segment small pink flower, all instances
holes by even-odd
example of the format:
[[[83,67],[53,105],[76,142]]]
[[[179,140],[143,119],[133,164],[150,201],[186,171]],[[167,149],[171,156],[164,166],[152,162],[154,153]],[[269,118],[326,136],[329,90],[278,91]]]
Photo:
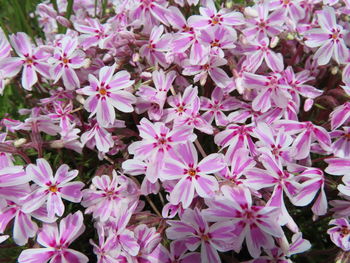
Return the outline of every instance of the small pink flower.
[[[188,143],[184,145],[179,145],[176,149],[175,147],[176,154],[166,158],[163,171],[161,175],[161,180],[179,180],[170,194],[170,202],[175,205],[181,202],[184,208],[187,208],[191,204],[195,194],[196,193],[203,198],[213,196],[214,192],[218,190],[218,183],[215,177],[208,175],[220,171],[225,167],[223,156],[219,154],[211,154],[209,155],[199,162],[198,161],[197,151],[192,143]]]
[[[18,263],[45,263],[51,260],[50,262],[63,262],[86,263],[90,260],[82,253],[67,247],[79,236],[84,232],[85,228],[81,211],[79,211],[74,214],[70,214],[61,220],[59,228],[56,223],[48,224],[44,224],[37,237],[37,242],[45,248],[35,248],[23,250],[18,259]]]
[[[89,117],[91,118],[96,114],[97,121],[103,128],[115,122],[115,108],[123,112],[132,112],[133,110],[132,104],[136,102],[135,97],[130,92],[123,90],[133,85],[134,81],[130,79],[130,74],[124,70],[114,74],[116,67],[116,63],[111,67],[106,66],[100,69],[99,76],[99,80],[91,74],[89,74],[89,79],[90,85],[81,89],[77,90],[78,93],[89,96],[83,106],[91,113]]]
[[[333,243],[345,251],[349,251],[350,249],[350,244],[349,240],[350,236],[350,225],[347,219],[345,218],[341,218],[337,219],[333,219],[328,223],[335,226],[327,230],[328,235],[329,234],[331,239]]]
[[[37,83],[38,79],[37,72],[46,78],[50,79],[49,71],[50,67],[47,61],[51,54],[46,53],[42,48],[33,48],[32,44],[28,36],[24,33],[21,32],[10,36],[10,41],[12,45],[18,56],[19,57],[8,57],[1,59],[0,64],[0,72],[6,77],[10,78],[18,74],[23,67],[21,83],[24,89],[28,90],[32,90],[32,86]]]
[[[55,177],[48,162],[44,159],[37,159],[37,164],[35,165],[31,164],[27,166],[26,173],[30,176],[35,184],[31,193],[24,197],[23,211],[27,212],[31,212],[37,209],[45,203],[46,203],[49,218],[53,218],[55,215],[62,216],[64,212],[64,205],[62,201],[62,198],[75,203],[79,203],[82,197],[81,188],[84,187],[84,183],[76,181],[74,182],[69,182],[72,180],[78,175],[78,171],[76,170],[69,171],[69,167],[65,164],[61,165],[56,172]]]
[[[209,226],[209,225],[198,208],[193,209],[187,209],[181,218],[181,221],[167,221],[170,226],[166,231],[167,237],[170,239],[180,241],[191,251],[195,251],[201,245],[201,263],[220,263],[221,261],[217,251],[225,252],[231,250],[236,238],[234,234],[233,235],[234,226],[231,221],[223,221],[215,223]]]
[[[337,63],[344,63],[349,56],[349,52],[347,47],[345,43],[344,36],[346,32],[340,24],[339,26],[336,22],[335,12],[333,8],[325,6],[317,16],[320,28],[311,29],[305,33],[307,40],[305,43],[308,46],[312,48],[316,47],[320,47],[313,56],[317,61],[319,65],[324,65],[328,63],[332,56]]]
[[[85,58],[85,53],[81,50],[77,49],[78,45],[78,39],[73,37],[67,36],[62,39],[60,43],[60,47],[56,47],[53,57],[50,58],[49,61],[52,65],[50,72],[55,84],[61,77],[65,88],[69,90],[73,90],[80,87],[80,82],[75,70],[83,67]]]

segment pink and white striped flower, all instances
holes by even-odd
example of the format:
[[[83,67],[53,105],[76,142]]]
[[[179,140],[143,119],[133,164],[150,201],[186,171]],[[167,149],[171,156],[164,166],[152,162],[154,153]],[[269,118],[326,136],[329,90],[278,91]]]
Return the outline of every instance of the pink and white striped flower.
[[[235,227],[233,234],[236,236],[233,248],[238,253],[241,249],[243,241],[245,240],[250,255],[256,258],[261,254],[261,247],[269,249],[275,247],[273,236],[279,238],[283,236],[283,231],[276,219],[278,214],[278,207],[266,206],[259,206],[253,205],[253,201],[249,190],[244,187],[239,187],[223,186],[221,189],[224,196],[205,200],[209,208],[203,211],[204,217],[211,222],[226,222],[227,220],[231,220],[231,224]]]
[[[261,65],[264,60],[266,64],[273,72],[279,72],[284,69],[284,65],[283,58],[281,53],[276,53],[270,49],[269,44],[270,42],[268,38],[264,38],[260,40],[251,40],[248,46],[245,50],[244,54],[245,54],[247,58],[245,66],[249,68],[251,72],[256,72]]]
[[[243,34],[249,39],[256,39],[261,40],[268,37],[272,37],[277,35],[282,32],[285,19],[285,13],[283,9],[279,9],[269,14],[270,9],[269,6],[269,2],[263,2],[263,3],[253,6],[251,12],[256,12],[258,16],[246,19],[246,28],[242,30]]]
[[[164,167],[161,176],[161,180],[179,180],[170,194],[170,202],[175,205],[181,202],[183,207],[185,208],[189,207],[196,193],[201,197],[205,198],[213,196],[215,192],[219,189],[218,183],[215,177],[209,175],[217,172],[223,169],[225,166],[223,155],[217,154],[211,154],[207,156],[198,163],[198,155],[193,143],[188,143],[183,145],[180,145],[174,149],[175,153],[165,159]]]
[[[125,70],[114,73],[116,69],[116,63],[112,66],[106,66],[100,69],[99,74],[99,80],[93,75],[89,73],[89,79],[90,85],[78,90],[78,93],[89,96],[84,105],[85,109],[91,112],[90,118],[96,114],[97,121],[100,126],[105,127],[115,122],[115,108],[123,112],[132,112],[133,110],[132,104],[136,102],[136,98],[130,92],[123,90],[133,85],[134,81],[130,79],[130,74]]]
[[[331,7],[324,7],[322,11],[317,14],[318,22],[321,28],[315,28],[308,31],[305,34],[306,39],[305,44],[309,47],[313,48],[320,47],[313,56],[317,61],[319,65],[324,65],[328,63],[332,56],[338,64],[346,62],[349,56],[349,51],[345,43],[345,34],[347,33],[342,26],[336,23],[336,18],[334,9]]]
[[[81,211],[79,211],[73,214],[70,214],[66,217],[62,219],[58,227],[56,223],[44,224],[37,237],[37,242],[45,248],[34,248],[23,250],[18,258],[18,262],[23,263],[45,263],[51,260],[50,262],[63,262],[86,263],[90,260],[85,255],[75,250],[68,248],[70,244],[84,232],[85,228]]]
[[[207,111],[201,116],[207,121],[211,124],[215,118],[216,126],[224,126],[228,124],[227,116],[222,111],[231,111],[240,107],[240,102],[234,98],[230,96],[224,96],[224,93],[222,89],[217,86],[213,91],[211,96],[211,100],[205,97],[201,97],[201,106],[200,110]]]
[[[13,77],[18,74],[23,67],[21,83],[23,88],[27,90],[32,90],[32,86],[37,83],[38,79],[37,72],[41,75],[50,80],[50,74],[49,72],[50,66],[47,62],[50,56],[50,54],[44,51],[43,48],[33,48],[32,44],[29,38],[25,33],[20,32],[10,36],[10,40],[11,44],[19,57],[7,57],[0,60],[0,70],[5,78],[9,78]],[[6,47],[5,53],[8,52]]]
[[[323,150],[328,151],[331,149],[331,140],[329,135],[327,131],[323,127],[315,125],[311,122],[307,121],[305,122],[301,122],[289,120],[281,120],[275,122],[275,127],[278,129],[282,128],[287,134],[292,135],[298,134],[294,141],[292,146],[293,148],[291,152],[292,156],[298,160],[303,159],[309,156],[312,142],[317,141]]]
[[[100,221],[103,222],[107,221],[110,217],[118,218],[118,214],[122,208],[127,207],[131,202],[136,200],[138,196],[133,184],[131,182],[127,177],[118,175],[114,170],[112,180],[108,175],[96,176],[92,179],[92,183],[95,189],[87,189],[83,190],[83,196],[82,205],[86,208],[85,213],[93,213],[93,218],[99,218]]]
[[[349,121],[350,115],[350,102],[345,102],[345,103],[335,108],[330,115],[331,124],[332,130],[336,129],[345,123],[345,124]]]
[[[53,218],[55,215],[62,216],[65,209],[62,198],[71,202],[77,203],[81,202],[82,194],[80,189],[84,187],[84,183],[77,181],[69,182],[79,175],[77,170],[69,171],[68,165],[64,164],[57,169],[55,176],[54,176],[51,168],[48,162],[44,159],[37,159],[36,165],[32,164],[28,165],[25,172],[30,176],[35,185],[33,187],[32,192],[23,198],[23,211],[27,213],[31,212],[37,209],[41,206],[46,203],[49,218]]]
[[[78,23],[74,23],[74,27],[78,32],[82,33],[79,37],[79,41],[83,48],[85,50],[93,46],[97,46],[102,49],[105,48],[105,42],[109,39],[110,39],[112,35],[109,31],[110,27],[108,23],[101,25],[101,23],[96,19],[87,18],[86,20],[86,24]]]
[[[334,219],[329,222],[330,225],[336,225],[328,230],[327,233],[329,234],[331,239],[333,243],[345,251],[349,251],[350,249],[350,244],[349,240],[350,236],[350,225],[348,219],[344,218],[337,218],[339,219]]]
[[[150,35],[148,42],[148,43],[144,44],[140,49],[140,56],[145,57],[148,63],[156,67],[159,63],[162,67],[167,68],[168,64],[165,54],[166,51],[170,50],[170,47],[171,39],[169,34],[163,34],[164,32],[164,27],[165,26],[161,25],[153,28]]]
[[[149,164],[146,175],[149,181],[153,183],[157,181],[159,172],[163,168],[163,163],[169,152],[178,144],[185,143],[188,141],[193,142],[196,138],[192,131],[193,131],[192,127],[176,127],[172,129],[167,128],[164,123],[158,122],[154,124],[145,118],[143,118],[138,126],[138,127],[142,141],[134,142],[129,146],[129,153],[134,154],[136,158],[139,158],[143,160],[149,160]]]
[[[234,226],[230,220],[215,223],[209,226],[209,225],[197,207],[193,210],[188,208],[181,217],[181,221],[167,221],[170,226],[166,231],[167,237],[170,239],[180,241],[191,251],[195,251],[200,245],[201,257],[201,263],[220,263],[221,261],[217,251],[223,252],[231,250],[234,246],[236,236],[233,234]]]
[[[80,87],[80,81],[75,71],[83,67],[85,63],[85,54],[82,50],[78,49],[78,39],[75,37],[65,36],[60,42],[60,46],[56,47],[54,53],[53,57],[50,58],[49,61],[52,65],[50,72],[51,75],[54,80],[54,83],[58,82],[58,80],[62,78],[63,82],[65,88],[69,90],[73,90]]]

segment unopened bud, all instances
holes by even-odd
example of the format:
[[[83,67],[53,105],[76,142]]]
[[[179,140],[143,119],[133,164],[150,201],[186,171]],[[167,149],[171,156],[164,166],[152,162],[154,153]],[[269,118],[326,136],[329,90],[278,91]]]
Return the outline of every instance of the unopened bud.
[[[51,142],[50,147],[56,149],[60,149],[64,147],[64,145],[63,141],[59,140],[54,140],[56,141]]]
[[[288,33],[286,37],[287,40],[294,40],[295,39],[295,35],[292,33]]]
[[[134,62],[138,62],[140,60],[140,56],[139,53],[134,53],[132,56],[132,61]]]
[[[18,148],[19,147],[26,143],[28,141],[24,138],[21,138],[15,141],[14,142],[14,146]]]
[[[331,68],[331,73],[332,75],[336,75],[339,71],[339,68],[336,66],[335,66]]]
[[[52,8],[49,6],[45,4],[39,4],[37,8],[38,11],[41,12],[42,12],[53,18],[55,18],[57,16],[57,12]]]
[[[244,10],[244,15],[248,17],[258,17],[258,13],[257,10],[251,7],[246,7]]]
[[[274,36],[271,40],[270,44],[270,48],[275,48],[278,44],[280,39],[278,38],[280,37]]]
[[[85,58],[83,64],[83,68],[86,69],[90,67],[91,63],[91,59],[89,58]]]
[[[82,95],[78,95],[77,94],[76,99],[80,104],[85,104],[85,100],[83,96]]]
[[[56,20],[57,20],[58,23],[65,27],[70,28],[72,25],[70,21],[66,18],[62,16],[57,16]]]

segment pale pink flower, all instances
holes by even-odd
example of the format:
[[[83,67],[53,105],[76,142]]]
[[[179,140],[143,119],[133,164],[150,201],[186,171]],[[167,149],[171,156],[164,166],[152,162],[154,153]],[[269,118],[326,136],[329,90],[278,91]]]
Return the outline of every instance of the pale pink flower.
[[[317,61],[319,65],[326,65],[330,60],[332,56],[337,63],[345,63],[349,56],[349,51],[345,43],[344,36],[346,33],[342,26],[336,23],[336,18],[334,9],[331,7],[324,7],[322,11],[317,14],[318,21],[320,28],[311,29],[305,33],[306,39],[305,44],[309,47],[313,48],[316,47],[320,47],[313,56]]]
[[[165,54],[166,51],[170,50],[170,46],[171,40],[170,35],[166,34],[162,34],[164,33],[164,27],[165,26],[161,25],[153,28],[149,38],[148,43],[147,43],[140,48],[140,55],[146,58],[147,62],[152,65],[156,66],[159,64],[163,67],[167,68],[168,64]]]
[[[284,65],[283,58],[281,53],[275,53],[269,46],[270,42],[268,38],[264,38],[260,40],[251,40],[248,46],[245,50],[244,54],[246,55],[247,59],[245,66],[246,66],[253,72],[257,71],[261,65],[264,60],[266,64],[273,72],[279,72],[284,69]]]
[[[157,181],[159,172],[162,168],[164,159],[167,157],[169,151],[172,150],[175,145],[187,142],[188,141],[192,141],[192,142],[196,139],[196,135],[191,131],[193,131],[192,127],[176,127],[171,130],[162,123],[158,122],[154,124],[145,118],[143,118],[138,126],[138,127],[142,141],[134,142],[128,147],[129,153],[134,154],[136,158],[144,159],[148,159],[150,163],[148,169],[147,168],[148,173],[146,175],[149,181],[153,183]]]
[[[219,154],[210,154],[199,162],[198,161],[198,155],[193,143],[186,143],[188,144],[180,145],[174,149],[175,153],[165,159],[165,162],[163,170],[161,174],[161,180],[179,180],[170,194],[170,202],[175,205],[181,202],[183,207],[186,208],[192,203],[195,193],[204,198],[213,196],[218,189],[218,183],[216,178],[209,175],[217,172],[223,169],[225,166],[223,155]]]
[[[37,83],[38,79],[37,72],[46,78],[50,79],[49,71],[50,67],[47,61],[51,54],[45,52],[42,48],[33,48],[32,44],[28,36],[24,33],[21,32],[10,36],[10,40],[11,44],[19,57],[7,57],[0,60],[0,72],[7,78],[13,77],[19,73],[23,67],[21,83],[23,88],[27,90],[32,90],[32,86]]]
[[[82,50],[78,49],[78,39],[75,37],[65,36],[60,42],[60,46],[56,47],[54,53],[53,57],[50,58],[49,61],[52,65],[50,72],[55,84],[61,77],[65,88],[69,90],[73,90],[80,87],[80,81],[75,71],[76,70],[82,68],[85,62],[85,54]]]
[[[285,15],[289,16],[295,23],[304,18],[306,14],[304,1],[302,0],[288,0],[286,1],[274,0],[269,2],[269,6],[271,10],[283,10],[285,13]]]
[[[214,199],[206,199],[205,201],[209,208],[203,211],[204,216],[208,221],[215,222],[230,222],[235,227],[233,234],[235,236],[234,245],[231,249],[233,249],[238,253],[241,249],[243,241],[245,240],[250,255],[256,258],[261,254],[261,247],[269,249],[273,248],[275,245],[273,237],[283,237],[283,231],[276,219],[278,214],[278,207],[260,206],[253,205],[252,197],[249,190],[244,187],[238,187],[222,186],[223,197],[218,197]]]
[[[211,124],[215,118],[216,126],[224,126],[228,124],[227,116],[222,111],[231,111],[240,107],[240,102],[233,97],[229,96],[224,96],[224,93],[222,89],[217,86],[213,91],[211,96],[211,100],[205,97],[201,97],[201,106],[200,110],[207,111],[201,116],[207,121]]]
[[[110,39],[112,35],[109,31],[110,27],[108,23],[101,25],[99,21],[96,19],[87,18],[84,22],[86,21],[86,23],[74,23],[74,27],[78,32],[83,33],[78,37],[80,44],[83,48],[85,50],[93,46],[97,46],[102,49],[105,48],[105,42],[109,39]]]
[[[143,85],[139,88],[136,94],[139,96],[137,101],[135,110],[138,114],[148,111],[148,115],[151,120],[159,121],[163,114],[163,108],[167,98],[168,91],[172,88],[172,84],[176,77],[176,71],[171,71],[166,73],[162,70],[157,71],[153,71],[152,76],[153,83],[155,88],[149,86]]]
[[[219,67],[227,64],[227,60],[218,56],[210,55],[207,60],[203,65],[194,65],[190,64],[191,60],[186,60],[184,65],[182,74],[189,76],[195,75],[194,82],[200,81],[200,83],[202,86],[206,83],[208,75],[209,75],[216,85],[221,88],[225,88],[229,85],[231,81],[229,77],[225,71]]]
[[[87,189],[83,190],[83,196],[82,205],[86,208],[85,213],[93,213],[93,218],[99,218],[100,221],[105,222],[111,217],[117,218],[120,210],[124,207],[128,207],[129,203],[137,199],[137,193],[134,185],[130,179],[124,176],[118,175],[114,170],[112,180],[108,175],[96,176],[92,179],[92,183],[95,189]]]
[[[350,249],[350,244],[349,240],[350,236],[350,225],[347,218],[341,218],[337,219],[334,219],[329,222],[330,225],[336,225],[328,230],[327,233],[329,234],[331,239],[333,243],[345,251],[349,251]]]
[[[125,70],[114,73],[116,69],[116,63],[112,66],[106,66],[100,69],[99,74],[99,80],[93,75],[89,73],[89,79],[90,85],[78,90],[78,93],[89,96],[84,105],[85,109],[91,112],[90,118],[96,114],[97,121],[101,127],[105,127],[115,122],[115,108],[123,112],[132,112],[133,110],[132,104],[136,102],[136,98],[130,92],[123,90],[133,85],[134,81],[130,79],[130,74]]]
[[[23,198],[23,211],[28,213],[37,209],[41,206],[46,203],[49,218],[53,218],[55,215],[62,216],[65,209],[62,198],[71,202],[77,203],[81,202],[82,194],[80,189],[84,187],[84,183],[78,181],[70,182],[72,180],[78,175],[78,171],[76,170],[69,171],[69,167],[65,164],[61,165],[57,170],[54,177],[51,167],[45,159],[37,159],[36,165],[32,164],[28,165],[25,172],[30,176],[35,185],[33,187],[32,192]]]
[[[107,153],[112,146],[113,148],[114,142],[112,136],[106,129],[97,123],[97,121],[93,120],[90,124],[87,131],[82,134],[81,137],[81,141],[83,145],[87,145],[88,147],[92,149],[96,146],[97,150],[104,153]]]
[[[283,9],[279,9],[269,14],[270,9],[268,6],[270,2],[264,2],[253,6],[251,11],[257,12],[257,17],[253,17],[246,20],[247,24],[246,23],[246,28],[242,30],[243,34],[249,39],[255,39],[261,40],[267,37],[272,37],[277,35],[282,32],[285,19],[285,12]]]
[[[275,122],[274,127],[278,129],[284,129],[284,132],[290,135],[298,134],[294,141],[292,145],[292,149],[291,154],[294,158],[298,160],[303,159],[309,156],[312,142],[317,141],[319,145],[323,150],[328,151],[331,149],[331,140],[329,134],[326,129],[320,126],[314,125],[311,121],[301,122],[289,120],[281,120]]]
[[[193,209],[187,209],[182,216],[180,221],[171,220],[167,223],[171,226],[166,230],[167,238],[183,242],[189,251],[195,251],[200,245],[201,257],[201,263],[220,263],[221,261],[217,251],[224,252],[232,249],[236,240],[236,236],[233,234],[234,226],[230,220],[215,223],[209,226],[209,225],[198,208]]]
[[[23,263],[45,263],[51,260],[50,262],[63,262],[86,263],[90,260],[82,253],[67,247],[79,236],[84,232],[85,228],[81,211],[79,211],[73,214],[70,214],[66,217],[62,219],[58,227],[56,223],[48,224],[44,224],[37,237],[37,242],[45,248],[35,248],[23,250],[18,258],[18,262]]]
[[[332,149],[334,156],[344,158],[350,158],[350,127],[342,127],[342,130],[335,130],[331,132],[330,133],[331,138],[335,139],[335,140],[332,144]]]

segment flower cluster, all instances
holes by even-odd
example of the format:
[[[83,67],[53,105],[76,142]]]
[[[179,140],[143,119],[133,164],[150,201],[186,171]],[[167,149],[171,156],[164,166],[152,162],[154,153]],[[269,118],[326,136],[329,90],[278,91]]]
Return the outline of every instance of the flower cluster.
[[[37,6],[35,13],[44,38],[20,32],[7,35],[0,29],[0,93],[5,94],[7,89],[19,96],[25,96],[25,108],[18,109],[20,119],[7,114],[0,121],[0,241],[12,242],[24,248],[18,256],[19,263],[71,262],[76,263],[94,262],[105,263],[130,262],[150,263],[291,262],[313,246],[316,250],[339,246],[339,256],[350,250],[350,102],[350,5],[347,1],[329,0],[253,0],[249,6],[231,1],[195,0],[113,0],[101,1],[89,0],[73,1],[45,1]],[[323,230],[323,247],[309,233]]]

